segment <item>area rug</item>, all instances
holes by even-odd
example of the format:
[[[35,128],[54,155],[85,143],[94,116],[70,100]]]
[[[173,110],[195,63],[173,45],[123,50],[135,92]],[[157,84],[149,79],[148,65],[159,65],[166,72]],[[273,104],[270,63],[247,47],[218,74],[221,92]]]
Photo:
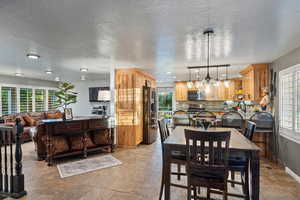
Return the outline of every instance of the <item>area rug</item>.
[[[62,164],[57,165],[58,170],[61,178],[64,178],[76,175],[82,174],[93,171],[101,169],[108,168],[120,165],[122,164],[122,162],[110,155],[106,155],[100,157],[85,159],[73,162]]]

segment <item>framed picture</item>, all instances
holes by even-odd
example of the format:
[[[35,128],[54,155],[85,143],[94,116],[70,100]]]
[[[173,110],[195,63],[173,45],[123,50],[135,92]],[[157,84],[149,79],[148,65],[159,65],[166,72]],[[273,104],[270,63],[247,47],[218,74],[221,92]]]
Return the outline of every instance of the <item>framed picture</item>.
[[[72,108],[65,108],[64,111],[66,120],[74,119],[73,118]]]

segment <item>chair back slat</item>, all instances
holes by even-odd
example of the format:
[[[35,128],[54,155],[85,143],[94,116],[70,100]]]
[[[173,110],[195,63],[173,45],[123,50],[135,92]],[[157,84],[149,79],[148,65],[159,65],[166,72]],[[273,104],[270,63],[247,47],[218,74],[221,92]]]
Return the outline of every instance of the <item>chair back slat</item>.
[[[161,141],[161,143],[163,143],[167,137],[166,128],[165,121],[163,118],[162,120],[158,120],[159,129]]]
[[[248,121],[246,127],[244,131],[244,136],[251,141],[252,141],[254,133],[256,128],[256,124],[254,122],[250,121]]]
[[[204,131],[198,131],[185,129],[186,146],[187,154],[186,156],[187,160],[187,171],[193,170],[191,169],[196,168],[201,171],[201,170],[205,171],[210,170],[216,170],[223,174],[227,177],[228,173],[228,154],[229,150],[230,131],[214,132]]]

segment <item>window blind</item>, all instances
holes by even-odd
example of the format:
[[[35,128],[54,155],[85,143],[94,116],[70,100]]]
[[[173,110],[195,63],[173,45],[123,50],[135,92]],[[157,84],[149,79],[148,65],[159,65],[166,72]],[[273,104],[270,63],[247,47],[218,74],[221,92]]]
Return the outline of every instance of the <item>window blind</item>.
[[[45,89],[35,89],[35,110],[36,112],[40,112],[45,111]]]
[[[280,107],[281,105],[280,112],[281,110],[280,117],[280,126],[283,128],[291,130],[293,129],[293,110],[294,106],[293,104],[293,100],[295,96],[294,94],[293,73],[289,73],[280,77],[280,101],[281,99]]]
[[[33,92],[32,94],[32,89],[26,88],[20,88],[20,112],[32,112],[32,98]]]
[[[48,110],[54,110],[58,108],[57,105],[57,99],[55,95],[55,92],[57,91],[53,90],[48,90]]]
[[[2,115],[5,115],[17,113],[17,89],[14,87],[2,87],[1,90],[1,96],[2,104],[1,108],[2,110]]]
[[[279,132],[284,136],[288,136],[292,138],[300,141],[300,65],[296,65],[279,72],[279,119],[280,123]]]

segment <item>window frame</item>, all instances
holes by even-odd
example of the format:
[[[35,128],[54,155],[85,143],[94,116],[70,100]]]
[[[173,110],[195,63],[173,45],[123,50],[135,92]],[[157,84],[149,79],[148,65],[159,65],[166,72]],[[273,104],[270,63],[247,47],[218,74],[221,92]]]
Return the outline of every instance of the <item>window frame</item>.
[[[279,124],[279,134],[284,137],[295,142],[300,143],[300,129],[298,132],[296,129],[296,124],[300,122],[300,118],[299,116],[297,120],[297,109],[299,106],[298,104],[300,93],[298,90],[299,86],[297,84],[297,80],[298,72],[300,75],[300,64],[299,64],[287,68],[279,72],[278,81],[279,85],[278,89],[279,93],[278,103],[279,109],[279,118],[278,116]],[[292,95],[293,93],[292,102],[292,120],[291,118],[292,123],[292,127],[291,129],[283,127],[282,127],[281,123],[282,121],[283,103],[282,105],[283,99],[283,80],[284,76],[288,76],[286,75],[292,75]]]
[[[17,99],[17,103],[16,108],[17,106],[17,112],[15,113],[20,113],[20,88],[25,88],[32,89],[33,93],[32,98],[32,112],[35,112],[35,89],[44,89],[45,91],[45,110],[43,111],[48,111],[48,100],[47,102],[48,96],[48,90],[58,90],[58,89],[54,87],[40,86],[25,85],[13,84],[1,83],[0,81],[0,117],[3,116],[2,109],[2,97],[1,95],[2,87],[15,87],[17,95],[16,94]]]

